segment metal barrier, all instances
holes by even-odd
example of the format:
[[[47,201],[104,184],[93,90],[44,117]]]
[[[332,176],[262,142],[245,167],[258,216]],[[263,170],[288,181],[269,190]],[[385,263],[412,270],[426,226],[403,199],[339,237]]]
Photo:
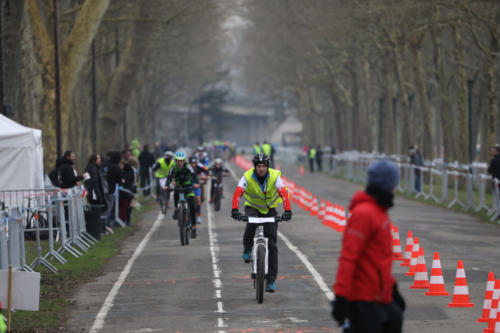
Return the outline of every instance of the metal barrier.
[[[458,163],[452,163],[446,164],[441,160],[426,161],[425,166],[418,166],[408,163],[408,156],[393,155],[389,156],[382,154],[350,151],[337,154],[325,154],[324,159],[329,161],[329,174],[349,180],[359,182],[365,182],[368,168],[371,162],[376,159],[383,158],[391,159],[399,166],[401,175],[398,192],[413,196],[422,200],[429,201],[445,205],[450,208],[457,207],[463,210],[486,211],[491,221],[499,219],[500,215],[500,181],[486,174],[487,164],[475,162],[469,165],[462,165]],[[296,157],[296,161],[300,161],[304,154],[296,148],[293,152],[287,152],[287,161]],[[420,191],[416,190],[415,182],[417,169],[420,174]]]

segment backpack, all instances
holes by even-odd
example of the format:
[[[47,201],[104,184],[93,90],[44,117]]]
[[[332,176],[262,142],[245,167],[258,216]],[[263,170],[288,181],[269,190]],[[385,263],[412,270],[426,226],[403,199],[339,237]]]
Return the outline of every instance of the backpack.
[[[61,169],[56,167],[50,172],[48,176],[52,183],[55,187],[60,187],[62,184],[61,185],[60,174]]]

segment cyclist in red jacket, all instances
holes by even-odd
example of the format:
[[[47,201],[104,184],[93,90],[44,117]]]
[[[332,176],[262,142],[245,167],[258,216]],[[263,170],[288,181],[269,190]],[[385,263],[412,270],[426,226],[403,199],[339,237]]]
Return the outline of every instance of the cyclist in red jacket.
[[[355,194],[349,207],[350,215],[343,237],[341,251],[334,289],[335,298],[332,302],[333,309],[332,316],[342,326],[348,318],[350,326],[349,332],[360,333],[398,333],[402,331],[403,312],[405,308],[405,304],[397,289],[396,281],[392,274],[392,245],[391,222],[386,211],[393,206],[394,193],[399,182],[399,169],[393,162],[386,160],[379,160],[372,163],[368,170],[368,180],[366,189]]]

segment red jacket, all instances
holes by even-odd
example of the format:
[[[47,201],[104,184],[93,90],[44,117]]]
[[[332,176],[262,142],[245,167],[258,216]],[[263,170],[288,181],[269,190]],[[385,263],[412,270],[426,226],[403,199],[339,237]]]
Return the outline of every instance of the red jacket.
[[[342,247],[336,279],[333,289],[335,294],[344,297],[350,301],[375,301],[381,303],[390,303],[393,298],[392,294],[393,286],[396,281],[391,273],[392,265],[392,247],[391,222],[387,214],[387,209],[378,205],[375,199],[363,191],[359,191],[354,196],[349,208],[351,215],[347,223],[342,242]]]

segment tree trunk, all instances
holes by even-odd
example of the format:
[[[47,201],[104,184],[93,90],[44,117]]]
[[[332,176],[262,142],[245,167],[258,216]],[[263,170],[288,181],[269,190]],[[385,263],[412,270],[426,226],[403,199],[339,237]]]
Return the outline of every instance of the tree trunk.
[[[422,60],[422,52],[420,42],[413,43],[412,49],[415,65],[415,70],[417,85],[417,89],[420,101],[420,105],[422,110],[423,130],[423,153],[427,159],[433,160],[434,156],[433,144],[432,117],[431,110],[428,99],[426,87],[424,79],[423,67]]]
[[[466,71],[463,65],[465,62],[464,50],[461,31],[461,27],[457,24],[453,26],[455,42],[455,54],[457,65],[457,90],[456,97],[457,95],[458,121],[458,138],[455,139],[458,144],[457,155],[457,160],[461,163],[470,163],[470,147],[469,142],[470,136],[468,123],[469,119],[467,109],[467,84]]]
[[[396,154],[396,142],[394,115],[393,100],[394,96],[393,83],[393,77],[391,72],[389,63],[392,59],[387,56],[386,61],[384,72],[385,85],[384,85],[386,100],[385,98],[384,118],[381,129],[384,133],[385,144],[384,147],[384,152],[387,154]]]

